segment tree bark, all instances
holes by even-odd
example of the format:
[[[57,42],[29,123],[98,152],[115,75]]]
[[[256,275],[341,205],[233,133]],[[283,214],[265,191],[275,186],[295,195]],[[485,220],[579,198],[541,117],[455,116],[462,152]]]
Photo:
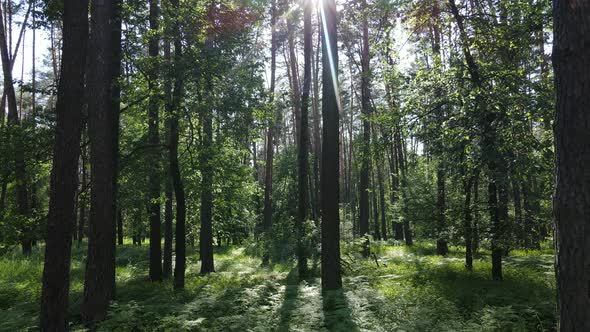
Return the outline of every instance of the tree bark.
[[[371,135],[369,118],[371,113],[370,104],[370,92],[369,43],[367,11],[368,4],[364,0],[363,5],[362,31],[363,31],[362,41],[361,74],[361,107],[363,119],[362,121],[363,127],[363,146],[361,150],[360,196],[360,203],[359,207],[360,211],[359,229],[361,237],[369,234],[369,168],[371,164],[370,147]],[[363,256],[368,257],[369,253],[367,250],[363,250]]]
[[[437,254],[444,256],[448,254],[448,246],[446,237],[447,225],[446,227],[445,206],[446,189],[445,186],[445,170],[442,159],[439,163],[437,170],[437,230],[438,234],[437,245]]]
[[[206,106],[206,110],[204,110],[202,115],[203,131],[201,154],[200,168],[202,176],[201,181],[201,208],[200,215],[201,223],[199,248],[200,246],[201,274],[214,272],[213,235],[212,227],[213,189],[213,167],[212,163],[213,135],[213,130],[212,126],[213,116],[210,106]],[[213,94],[212,77],[208,74],[206,85],[207,94]],[[210,47],[206,41],[206,48]]]
[[[28,217],[29,213],[29,207],[27,187],[27,182],[23,138],[20,137],[21,127],[17,106],[17,103],[12,74],[12,61],[10,57],[10,44],[8,44],[4,22],[0,19],[0,56],[2,61],[2,65],[4,81],[4,90],[6,94],[8,107],[8,113],[7,120],[8,126],[13,128],[10,139],[12,145],[14,149],[14,164],[16,183],[16,213],[22,217]],[[31,230],[25,225],[21,230],[21,242],[24,256],[31,254],[32,241]],[[2,11],[0,7],[0,18],[2,15]],[[10,22],[8,28],[11,29]],[[12,16],[9,12],[8,17]]]
[[[292,91],[294,117],[295,121],[294,126],[295,130],[294,134],[295,142],[299,143],[300,137],[298,131],[301,126],[301,94],[298,70],[298,65],[295,47],[295,30],[293,19],[289,18],[287,20],[287,41],[289,56],[289,64],[291,73]]]
[[[274,102],[275,87],[276,65],[277,39],[276,32],[276,21],[277,17],[276,0],[273,0],[271,7],[271,75],[269,95],[269,103],[272,116],[267,130],[266,145],[265,186],[264,193],[263,226],[267,241],[270,239],[272,227],[272,189],[273,169],[274,147],[274,133],[276,122],[274,118],[276,114]],[[262,265],[268,265],[270,259],[269,246],[266,247],[262,260]]]
[[[152,148],[150,152],[149,173],[149,192],[148,196],[149,212],[150,234],[149,263],[149,279],[153,282],[162,280],[161,228],[160,197],[160,175],[159,152],[157,148]],[[159,23],[159,7],[158,0],[149,0],[149,16],[150,36],[148,44],[148,52],[150,59],[150,66],[148,74],[148,86],[150,94],[148,108],[148,143],[152,146],[158,146],[160,142],[159,135],[159,89],[158,85],[159,73],[158,59],[159,53],[159,39],[158,35]]]
[[[92,322],[104,319],[110,302],[115,296],[115,252],[116,188],[119,104],[117,79],[120,72],[120,57],[121,25],[120,0],[106,0],[91,2],[91,32],[89,53],[91,66],[88,75],[88,107],[89,119],[88,123],[91,152],[91,180],[92,184],[88,242],[88,250],[82,308],[81,313],[84,321]]]
[[[124,241],[123,224],[123,213],[121,208],[119,208],[117,212],[117,237],[118,245],[123,245]]]
[[[340,106],[338,86],[338,69],[336,4],[334,0],[326,0],[321,2],[323,13],[322,66],[322,109],[323,123],[322,146],[321,192],[322,210],[321,237],[322,256],[321,261],[321,280],[322,290],[333,290],[342,288],[342,284],[340,260],[340,244],[339,191],[339,114]]]
[[[472,271],[473,267],[472,234],[473,234],[472,227],[471,197],[471,192],[473,184],[473,177],[469,177],[469,180],[463,181],[464,187],[465,198],[464,207],[464,230],[465,246],[466,250],[465,259],[465,266],[467,270]]]
[[[80,246],[85,235],[87,204],[87,187],[89,184],[87,178],[87,170],[86,166],[87,162],[87,148],[85,142],[81,150],[81,156],[80,160],[81,164],[81,188],[79,194],[79,210],[78,235],[78,246]],[[84,125],[83,127],[82,132],[82,137],[86,137],[87,135],[83,134],[87,131]]]
[[[556,253],[556,270],[559,314],[558,330],[563,331],[590,331],[590,253],[590,144],[590,94],[588,90],[590,83],[590,47],[590,3],[586,1],[554,1],[554,32],[553,63],[555,74],[556,100],[556,112],[554,128],[556,163],[556,185],[553,203],[555,223]]]
[[[299,136],[298,165],[298,224],[297,228],[298,232],[298,246],[297,250],[298,262],[298,269],[300,281],[307,276],[307,260],[305,240],[305,223],[307,222],[309,206],[309,188],[308,184],[309,172],[309,110],[311,85],[312,47],[312,24],[311,19],[312,7],[311,0],[305,0],[304,5],[304,78],[301,104]]]
[[[182,58],[182,42],[180,32],[180,23],[178,19],[174,23],[173,27],[174,45],[174,75],[175,77],[173,95],[169,109],[171,110],[170,119],[170,137],[169,160],[176,204],[175,250],[176,254],[174,270],[174,279],[173,283],[175,289],[183,289],[185,284],[186,254],[186,201],[184,188],[178,158],[179,134],[179,115],[184,88],[183,69],[181,66]],[[173,10],[177,12],[180,10],[179,5],[179,0],[170,0]]]
[[[63,66],[59,82],[56,109],[56,126],[50,194],[49,212],[47,220],[47,227],[40,315],[40,330],[45,331],[68,331],[68,307],[72,236],[75,231],[75,199],[78,183],[78,164],[80,153],[80,143],[82,124],[82,111],[84,91],[84,82],[88,36],[88,0],[66,0],[64,4],[63,23],[63,58],[69,65]]]

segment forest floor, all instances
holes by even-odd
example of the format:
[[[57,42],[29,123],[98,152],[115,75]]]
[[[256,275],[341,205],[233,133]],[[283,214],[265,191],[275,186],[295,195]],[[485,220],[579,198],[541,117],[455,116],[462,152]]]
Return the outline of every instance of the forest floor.
[[[117,300],[110,309],[108,319],[95,328],[99,331],[551,331],[555,330],[555,288],[552,251],[512,251],[504,262],[504,281],[496,282],[490,280],[490,262],[486,251],[476,258],[473,272],[465,271],[461,249],[452,247],[448,258],[437,257],[433,244],[424,242],[409,248],[382,243],[374,246],[375,259],[362,260],[349,248],[343,248],[345,264],[344,291],[321,294],[317,262],[313,262],[312,278],[298,284],[293,262],[287,262],[267,268],[260,267],[260,259],[246,254],[244,247],[218,248],[215,256],[217,272],[206,276],[199,276],[198,256],[193,250],[189,253],[185,291],[174,291],[171,282],[151,283],[147,280],[148,246],[139,247],[127,245],[117,247]],[[0,331],[36,331],[43,261],[39,247],[29,259],[15,252],[0,257]],[[79,310],[83,289],[84,257],[82,248],[75,248],[72,265],[71,300],[72,330],[85,330],[79,322]]]

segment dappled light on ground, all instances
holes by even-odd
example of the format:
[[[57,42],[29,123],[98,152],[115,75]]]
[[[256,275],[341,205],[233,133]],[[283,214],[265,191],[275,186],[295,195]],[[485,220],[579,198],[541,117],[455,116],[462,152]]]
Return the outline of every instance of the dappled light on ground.
[[[435,256],[429,249],[430,244],[418,244],[413,249],[383,244],[373,248],[379,267],[374,259],[362,260],[352,248],[343,248],[349,269],[345,269],[344,291],[321,293],[318,269],[312,269],[314,275],[299,283],[296,268],[290,261],[263,268],[258,257],[250,256],[240,247],[220,248],[216,254],[216,274],[199,275],[198,254],[193,250],[189,251],[186,290],[175,291],[170,282],[150,283],[147,278],[147,247],[124,246],[119,248],[117,262],[117,301],[112,304],[107,320],[96,327],[98,331],[399,331],[541,331],[554,329],[555,288],[551,254],[541,252],[513,252],[505,261],[505,281],[491,282],[488,255],[478,256],[474,264],[474,272],[466,272],[459,248],[452,248],[448,257]],[[3,319],[0,323],[1,331],[36,330],[41,270],[41,253],[37,252],[27,260],[16,254],[0,257],[0,307]],[[75,330],[84,330],[79,318],[83,257],[82,250],[75,249],[72,270],[71,314]]]

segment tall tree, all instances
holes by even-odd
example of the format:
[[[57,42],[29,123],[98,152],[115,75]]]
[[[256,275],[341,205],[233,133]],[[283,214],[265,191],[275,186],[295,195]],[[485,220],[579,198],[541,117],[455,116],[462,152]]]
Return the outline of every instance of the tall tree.
[[[201,114],[201,120],[203,127],[203,132],[201,146],[201,151],[200,170],[202,175],[201,182],[201,207],[200,214],[201,224],[199,248],[200,248],[201,274],[214,272],[213,238],[212,221],[213,195],[213,150],[213,104],[207,104]],[[213,78],[210,72],[206,73],[205,92],[208,96],[207,100],[211,100],[213,91]],[[208,68],[212,69],[209,63],[212,59],[213,54],[213,40],[209,39],[205,42],[207,64]]]
[[[497,280],[502,280],[502,231],[503,226],[501,222],[505,214],[498,208],[498,179],[502,177],[502,172],[498,168],[499,155],[496,143],[496,133],[493,125],[497,115],[487,107],[483,94],[486,90],[479,66],[474,57],[469,46],[470,45],[464,24],[464,20],[454,0],[449,0],[448,4],[458,28],[463,52],[471,80],[475,87],[479,90],[476,96],[476,104],[482,114],[480,118],[480,125],[482,133],[482,141],[483,157],[484,161],[487,166],[489,175],[488,192],[488,207],[490,216],[492,239],[491,243],[492,259],[492,279]],[[504,200],[501,196],[502,206]]]
[[[321,243],[322,250],[321,265],[321,284],[323,290],[333,290],[342,288],[340,257],[339,176],[339,112],[340,108],[338,74],[337,29],[337,12],[335,0],[323,0],[321,4],[323,28],[322,37],[322,114],[323,121],[322,138],[321,200],[322,204]]]
[[[590,144],[590,71],[590,48],[590,1],[553,1],[554,32],[553,63],[555,74],[556,102],[556,112],[554,129],[556,164],[556,183],[554,199],[555,232],[557,253],[555,263],[559,309],[559,319],[558,330],[563,331],[590,331],[590,243]]]
[[[75,225],[75,199],[78,182],[78,160],[80,156],[80,143],[82,124],[82,115],[88,34],[88,0],[66,0],[64,4],[63,21],[63,41],[62,58],[68,65],[61,68],[62,72],[59,81],[56,109],[56,125],[50,195],[49,212],[47,220],[47,229],[40,317],[40,327],[42,331],[68,331],[67,319],[69,291],[69,278],[71,259],[72,234],[76,232]]]
[[[116,189],[118,129],[118,116],[117,80],[120,69],[120,56],[119,58],[121,23],[121,0],[105,0],[91,2],[91,31],[89,51],[89,68],[87,84],[88,88],[88,125],[91,153],[90,157],[92,190],[91,191],[88,248],[82,308],[82,316],[85,321],[90,322],[104,319],[110,302],[115,296],[115,253]]]
[[[174,271],[174,279],[173,283],[175,289],[180,289],[184,288],[185,280],[186,258],[186,202],[184,185],[181,174],[178,157],[179,135],[179,116],[181,104],[181,100],[184,92],[184,82],[182,70],[182,42],[180,32],[180,22],[177,16],[173,24],[174,48],[174,87],[170,106],[166,107],[170,110],[169,127],[169,157],[170,169],[176,203],[175,251],[176,251]],[[171,10],[175,12],[179,12],[179,0],[170,0]]]
[[[305,224],[307,220],[309,208],[309,141],[309,112],[311,81],[312,51],[312,21],[311,23],[312,4],[311,0],[305,0],[304,9],[304,78],[302,95],[301,100],[301,115],[299,132],[298,169],[298,244],[297,252],[298,260],[298,270],[300,279],[303,279],[307,273],[307,263],[306,250],[304,241],[305,235]]]
[[[149,178],[149,193],[148,197],[149,201],[150,238],[149,261],[149,277],[151,281],[162,281],[162,275],[161,230],[160,196],[160,168],[158,148],[159,142],[159,114],[160,100],[158,83],[159,73],[158,59],[159,53],[159,38],[158,34],[160,9],[158,0],[150,0],[149,5],[149,18],[150,30],[148,50],[150,59],[149,77],[148,82],[150,95],[148,109],[148,142],[151,146]]]
[[[8,27],[5,27],[5,23],[0,19],[0,57],[2,61],[2,65],[4,81],[4,91],[8,104],[8,112],[7,121],[9,127],[13,128],[11,135],[11,141],[14,151],[14,172],[16,180],[16,211],[21,217],[26,218],[29,214],[29,206],[27,184],[27,179],[23,138],[19,135],[21,128],[12,73],[12,68],[14,61],[11,57],[10,50],[13,41],[7,39],[6,31],[11,31],[11,19],[9,19]],[[25,225],[21,231],[21,242],[23,254],[27,255],[31,254],[32,244],[31,230]],[[4,16],[0,7],[0,17]],[[8,17],[11,18],[11,13],[8,13]],[[11,39],[11,35],[9,32],[9,39]]]
[[[368,18],[368,3],[364,0],[362,4],[362,43],[361,66],[361,109],[363,117],[363,143],[361,153],[360,194],[360,206],[359,204],[360,213],[359,228],[361,236],[369,235],[369,216],[370,212],[369,207],[369,170],[371,163],[370,147],[371,135],[371,128],[369,118],[371,113],[370,94],[370,64]],[[364,255],[368,257],[368,250],[363,250]]]
[[[273,169],[274,147],[274,133],[276,124],[275,115],[276,115],[274,102],[276,69],[276,55],[278,46],[276,32],[277,8],[276,0],[272,0],[271,11],[271,73],[269,95],[269,106],[271,110],[271,119],[267,129],[266,146],[265,186],[264,193],[263,225],[267,239],[269,239],[272,226],[272,189]],[[269,261],[269,248],[267,248],[262,261],[263,265],[268,265]]]

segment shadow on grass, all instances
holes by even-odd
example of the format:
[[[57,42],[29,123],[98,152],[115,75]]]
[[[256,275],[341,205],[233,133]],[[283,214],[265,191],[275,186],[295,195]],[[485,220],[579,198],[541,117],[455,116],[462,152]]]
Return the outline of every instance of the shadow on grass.
[[[491,266],[488,261],[475,263],[475,272],[470,272],[464,269],[463,262],[449,263],[440,265],[413,260],[412,264],[415,272],[409,276],[408,280],[412,288],[426,290],[432,295],[453,303],[466,320],[478,319],[482,312],[493,312],[508,307],[522,320],[530,327],[534,326],[549,329],[553,326],[555,319],[555,291],[545,275],[541,272],[536,265],[505,265],[503,281],[491,281]]]
[[[324,326],[330,331],[359,331],[358,327],[352,318],[352,311],[348,305],[348,301],[343,290],[335,290],[331,291],[322,291],[322,299],[324,318]]]
[[[299,282],[296,268],[291,269],[291,270],[286,278],[286,288],[283,302],[279,310],[280,320],[279,324],[278,331],[289,331],[292,315],[296,308],[296,304],[299,293]]]

